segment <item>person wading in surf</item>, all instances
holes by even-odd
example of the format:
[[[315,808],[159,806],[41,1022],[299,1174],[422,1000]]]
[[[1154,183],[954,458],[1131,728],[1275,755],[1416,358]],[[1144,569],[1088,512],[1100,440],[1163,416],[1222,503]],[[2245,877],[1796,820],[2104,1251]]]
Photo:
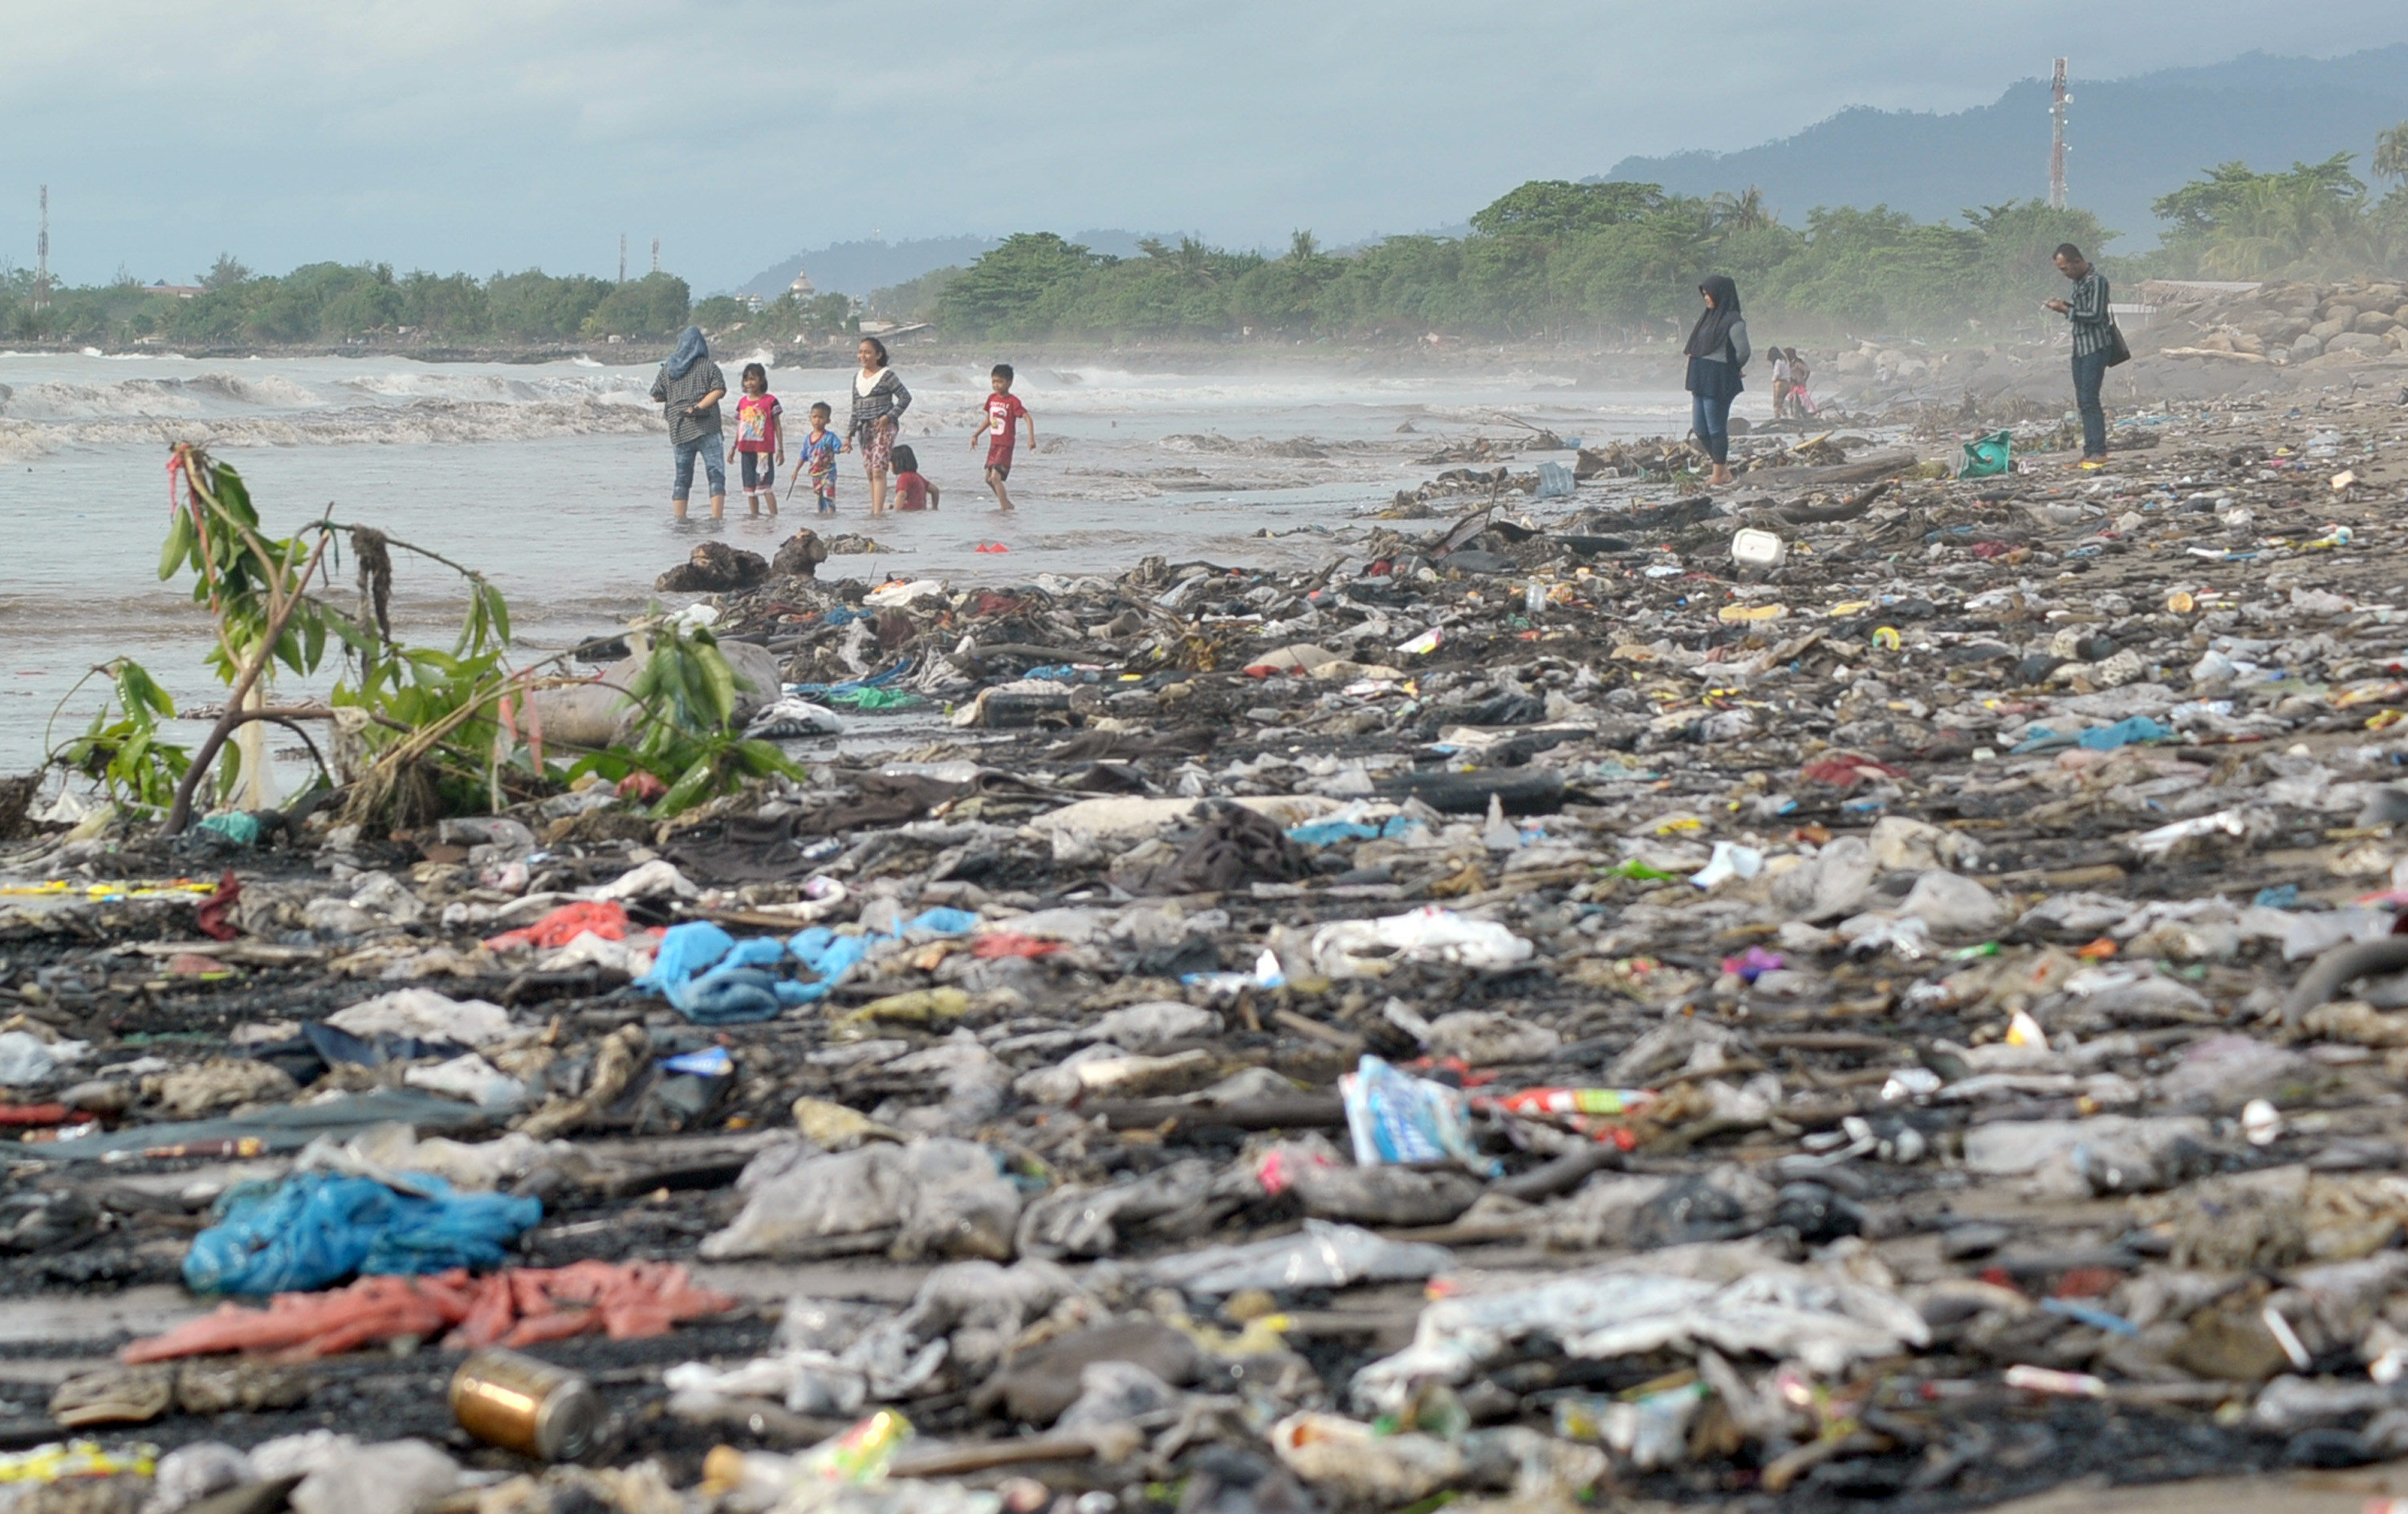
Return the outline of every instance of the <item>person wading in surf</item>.
[[[858,348],[860,369],[853,382],[853,399],[848,434],[854,447],[861,453],[868,479],[872,516],[885,513],[887,476],[900,419],[912,402],[912,397],[890,367],[887,349],[874,338],[863,338]]]
[[[710,355],[707,341],[699,326],[689,325],[681,335],[678,345],[661,369],[650,396],[664,406],[674,452],[672,507],[677,519],[686,518],[696,457],[702,461],[709,483],[712,519],[724,517],[726,469],[721,454],[722,419],[720,402],[727,392],[723,372]]]

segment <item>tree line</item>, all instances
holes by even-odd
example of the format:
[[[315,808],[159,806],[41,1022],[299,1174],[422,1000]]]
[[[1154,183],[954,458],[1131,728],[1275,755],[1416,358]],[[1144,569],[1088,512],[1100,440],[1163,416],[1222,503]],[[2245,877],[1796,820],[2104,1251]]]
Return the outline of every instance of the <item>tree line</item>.
[[[2038,303],[2057,288],[2049,254],[2064,241],[2085,248],[2115,278],[2280,279],[2408,271],[2408,123],[2378,137],[2370,170],[2393,187],[2378,200],[2351,171],[2352,153],[2272,173],[2227,163],[2157,201],[2152,209],[2166,224],[2159,248],[2128,259],[2102,255],[2119,235],[2088,212],[2019,199],[1932,223],[1886,209],[1818,208],[1792,227],[1769,211],[1758,190],[1694,198],[1649,183],[1531,181],[1476,212],[1464,238],[1397,237],[1337,256],[1299,231],[1282,256],[1211,247],[1194,239],[1145,242],[1138,258],[1103,257],[1051,233],[1018,234],[972,263],[872,296],[882,309],[933,319],[950,335],[967,339],[1071,339],[1126,337],[1379,339],[1433,333],[1528,339],[1627,339],[1676,335],[1695,318],[1698,276],[1715,270],[1737,278],[1752,310],[1851,333],[1977,334],[2033,323]]]
[[[487,277],[394,271],[388,264],[312,263],[280,276],[258,276],[230,255],[222,255],[191,295],[142,285],[127,275],[103,285],[52,288],[47,305],[37,299],[33,274],[22,268],[0,269],[0,334],[15,339],[124,344],[148,339],[177,343],[340,344],[362,340],[411,339],[444,344],[588,342],[617,337],[648,341],[668,337],[692,321],[718,332],[756,325],[781,340],[857,327],[855,302],[838,293],[799,300],[790,294],[761,309],[725,295],[695,302],[687,281],[664,271],[619,281],[579,275],[556,276],[535,270]]]
[[[1035,339],[1131,336],[1186,338],[1417,338],[1428,333],[1531,339],[1618,340],[1672,334],[1695,319],[1698,276],[1718,269],[1738,278],[1751,307],[1809,313],[1862,332],[1924,330],[2014,318],[2040,297],[2049,250],[2067,239],[2096,247],[2109,236],[2090,213],[2026,201],[1968,212],[1962,224],[1927,224],[1884,208],[1815,209],[1801,229],[1782,225],[1755,191],[1702,200],[1672,195],[1653,184],[1528,182],[1474,214],[1467,237],[1395,236],[1346,255],[1326,252],[1304,231],[1280,257],[1209,247],[1196,240],[1146,243],[1138,258],[1106,258],[1049,233],[1019,234],[939,284],[931,313],[949,336]]]

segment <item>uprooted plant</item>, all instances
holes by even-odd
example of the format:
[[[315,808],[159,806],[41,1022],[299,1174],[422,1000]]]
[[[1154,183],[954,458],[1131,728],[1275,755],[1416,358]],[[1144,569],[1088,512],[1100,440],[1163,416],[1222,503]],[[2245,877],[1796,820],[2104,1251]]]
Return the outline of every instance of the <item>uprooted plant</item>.
[[[707,630],[683,631],[669,622],[648,625],[646,660],[624,689],[635,714],[623,740],[596,748],[546,747],[537,693],[585,681],[562,670],[569,653],[522,667],[509,661],[509,612],[502,593],[473,570],[368,526],[319,518],[285,539],[267,537],[239,473],[191,444],[179,444],[169,465],[173,506],[159,571],[164,580],[191,568],[194,599],[209,608],[216,639],[209,662],[229,691],[223,708],[196,749],[187,752],[161,733],[177,713],[165,691],[139,664],[120,658],[89,674],[107,678],[111,696],[82,735],[53,752],[53,760],[92,776],[120,806],[164,814],[159,833],[172,837],[189,826],[201,786],[214,770],[219,801],[234,794],[242,771],[235,733],[252,720],[290,726],[302,717],[334,720],[346,819],[394,828],[421,825],[445,815],[480,813],[555,791],[589,773],[617,783],[643,773],[659,792],[651,813],[664,818],[747,780],[801,773],[772,743],[747,740],[731,728],[737,704],[735,673]],[[466,581],[468,603],[451,650],[408,645],[393,636],[390,609],[395,552],[442,566]],[[339,650],[342,670],[324,707],[273,708],[264,699],[277,664],[304,678],[318,671],[330,647]],[[355,562],[357,604],[334,602],[329,562],[347,541]]]

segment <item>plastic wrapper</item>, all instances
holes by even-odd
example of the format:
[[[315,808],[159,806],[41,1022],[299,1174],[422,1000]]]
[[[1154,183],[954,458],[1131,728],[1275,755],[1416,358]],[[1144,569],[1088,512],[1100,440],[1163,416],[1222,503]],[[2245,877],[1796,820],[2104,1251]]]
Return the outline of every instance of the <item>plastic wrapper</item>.
[[[896,1453],[915,1434],[910,1420],[894,1410],[879,1410],[807,1452],[800,1459],[800,1468],[805,1475],[833,1480],[856,1483],[882,1480]]]
[[[1435,905],[1403,915],[1368,921],[1346,921],[1319,928],[1313,934],[1308,950],[1324,975],[1336,979],[1375,976],[1385,971],[1385,958],[1499,971],[1516,967],[1532,959],[1533,944],[1497,922],[1470,918]]]
[[[1495,1164],[1473,1146],[1464,1099],[1460,1091],[1430,1080],[1412,1077],[1375,1056],[1363,1055],[1354,1073],[1339,1080],[1355,1161],[1362,1166],[1457,1160],[1477,1172],[1488,1172]]]
[[[152,1492],[140,1514],[174,1514],[210,1495],[256,1481],[260,1478],[248,1454],[222,1441],[203,1440],[181,1446],[160,1458],[154,1470]]]
[[[1424,1307],[1411,1347],[1360,1369],[1348,1391],[1358,1407],[1392,1412],[1420,1380],[1463,1383],[1488,1363],[1536,1340],[1553,1340],[1568,1356],[1601,1360],[1670,1348],[1798,1359],[1820,1376],[1835,1376],[1854,1363],[1928,1343],[1929,1332],[1919,1312],[1892,1291],[1851,1279],[1841,1272],[1766,1264],[1730,1282],[1656,1272],[1601,1269],[1554,1277],[1526,1287],[1438,1300]]]
[[[423,1440],[408,1439],[366,1446],[310,1473],[291,1493],[291,1506],[296,1514],[410,1514],[454,1492],[460,1481],[460,1467],[451,1457]]]
[[[1434,1245],[1391,1241],[1354,1226],[1307,1218],[1299,1233],[1240,1246],[1208,1247],[1150,1262],[1141,1269],[1146,1279],[1198,1295],[1220,1296],[1249,1289],[1282,1290],[1345,1287],[1356,1282],[1419,1279],[1433,1276],[1453,1263],[1452,1252]]]
[[[749,1191],[748,1203],[733,1223],[705,1240],[701,1255],[713,1259],[806,1252],[831,1240],[893,1231],[889,1247],[899,1256],[939,1255],[1008,1258],[1021,1208],[1021,1195],[986,1148],[969,1141],[940,1137],[901,1146],[882,1142],[838,1153],[814,1153],[799,1146],[778,1148],[752,1162],[739,1185]]]
[[[145,1443],[106,1449],[95,1441],[79,1439],[70,1442],[47,1444],[25,1451],[0,1453],[0,1486],[53,1483],[72,1478],[113,1477],[129,1474],[147,1477],[154,1473],[158,1457],[157,1449]]]

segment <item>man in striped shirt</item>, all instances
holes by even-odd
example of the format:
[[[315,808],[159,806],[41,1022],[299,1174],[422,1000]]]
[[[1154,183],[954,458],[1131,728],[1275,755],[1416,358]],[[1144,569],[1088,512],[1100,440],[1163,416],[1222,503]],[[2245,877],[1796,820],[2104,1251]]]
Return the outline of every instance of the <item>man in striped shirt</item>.
[[[2058,247],[2053,259],[2058,271],[2074,283],[2071,297],[2048,300],[2045,308],[2070,316],[2072,337],[2071,375],[2084,434],[2083,467],[2103,466],[2106,460],[2106,420],[2100,395],[2114,340],[2108,281],[2071,243]]]

